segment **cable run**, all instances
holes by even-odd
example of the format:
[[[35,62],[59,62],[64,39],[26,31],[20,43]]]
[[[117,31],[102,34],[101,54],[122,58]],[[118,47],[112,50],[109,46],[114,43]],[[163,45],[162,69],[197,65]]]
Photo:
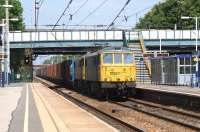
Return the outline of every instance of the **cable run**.
[[[105,4],[108,0],[104,0],[103,2],[98,5],[100,6],[98,6],[84,18],[81,20],[79,24],[76,25],[79,25],[85,21],[86,19],[87,21],[87,18],[91,16],[93,14]]]
[[[128,19],[143,12],[153,7],[155,5],[151,5],[153,6],[150,6],[138,11],[127,16],[124,16],[124,19],[120,22],[128,21]]]
[[[110,23],[107,29],[109,29],[112,25],[113,27],[114,23],[118,17],[119,17],[122,12],[123,10],[124,12],[124,10],[128,4],[129,4],[131,0],[127,0],[127,1],[123,7],[119,12],[112,22]]]
[[[71,21],[72,21],[74,15],[78,13],[80,9],[86,5],[89,0],[85,0],[84,3],[82,3],[80,7],[75,11],[73,12],[75,13],[69,14],[69,20],[66,26],[68,26],[70,22]]]
[[[122,20],[117,23],[120,24],[124,22],[128,22],[130,18],[134,17],[135,15],[136,17],[136,22],[137,24],[138,16],[138,15],[146,10],[147,10],[153,7],[155,5],[151,5],[153,6],[150,6],[138,11],[129,15],[124,15]]]
[[[77,14],[80,9],[84,6],[86,5],[86,3],[90,0],[86,0],[76,11],[71,15],[73,15]]]
[[[65,14],[67,10],[70,6],[72,4],[73,0],[70,0],[69,2],[62,13],[61,14],[59,18],[55,24],[54,25],[52,29],[53,30],[54,30],[56,26]]]
[[[39,8],[39,10],[42,6],[44,2],[44,0],[40,0],[39,3],[40,3]]]
[[[39,25],[38,24],[39,20],[39,15],[40,9],[44,2],[44,0],[37,1],[37,0],[35,2],[35,16],[36,16],[35,20],[36,18],[35,23],[36,21],[35,26]]]

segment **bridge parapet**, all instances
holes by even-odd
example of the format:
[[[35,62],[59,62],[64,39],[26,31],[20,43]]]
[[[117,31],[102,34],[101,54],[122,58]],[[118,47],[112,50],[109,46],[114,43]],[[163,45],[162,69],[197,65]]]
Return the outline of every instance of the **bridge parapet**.
[[[10,42],[23,42],[40,41],[84,41],[101,40],[118,40],[122,41],[123,39],[123,31],[107,31],[101,30],[103,31],[96,30],[98,31],[91,30],[93,31],[88,30],[86,31],[52,31],[34,32],[10,32],[9,37]]]
[[[149,30],[147,31],[142,31],[143,37],[145,39],[161,39],[159,38],[164,39],[195,39],[196,37],[196,31],[194,30]],[[198,30],[198,38],[200,38],[200,35]]]
[[[195,30],[156,30],[150,29],[152,30],[132,30],[134,31],[128,30],[115,30],[111,31],[103,30],[68,30],[70,31],[62,30],[64,31],[59,30],[53,31],[49,30],[41,30],[38,32],[31,31],[19,32],[10,32],[9,37],[11,44],[11,48],[17,48],[50,47],[71,47],[90,46],[94,46],[99,43],[102,44],[116,45],[118,46],[123,45],[124,39],[124,34],[122,33],[125,33],[126,40],[131,41],[138,41],[139,43],[139,33],[141,34],[144,41],[145,46],[159,46],[160,44],[160,39],[162,39],[162,42],[163,46],[170,45],[175,46],[179,46],[181,45],[186,46],[196,44],[192,41],[194,41],[196,37],[196,33]],[[198,37],[200,40],[200,33],[198,30]],[[64,42],[66,43],[61,43]]]
[[[141,32],[142,35],[144,40],[157,40],[161,39],[172,40],[189,40],[187,39],[191,40],[196,38],[196,31],[194,30],[156,30],[150,29],[152,30],[148,30],[134,31],[126,32],[126,38],[129,40],[139,40],[139,37],[138,32]],[[200,31],[198,31],[198,40],[200,37]]]

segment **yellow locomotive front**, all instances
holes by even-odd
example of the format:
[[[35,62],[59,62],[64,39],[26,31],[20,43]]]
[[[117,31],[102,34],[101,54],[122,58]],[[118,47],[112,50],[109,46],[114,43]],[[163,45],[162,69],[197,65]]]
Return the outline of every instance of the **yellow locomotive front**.
[[[101,72],[100,76],[101,82],[135,82],[136,78],[136,69],[135,64],[133,60],[133,54],[131,53],[103,53],[101,57],[102,64],[100,67],[100,72]]]
[[[133,52],[127,49],[126,50],[122,49],[124,50],[115,50],[107,52],[102,52],[100,56],[100,61],[101,61],[99,69],[100,73],[100,77],[101,87],[105,88],[109,88],[113,90],[117,90],[123,92],[129,93],[133,93],[135,92],[136,80],[136,64],[134,60],[134,56]]]

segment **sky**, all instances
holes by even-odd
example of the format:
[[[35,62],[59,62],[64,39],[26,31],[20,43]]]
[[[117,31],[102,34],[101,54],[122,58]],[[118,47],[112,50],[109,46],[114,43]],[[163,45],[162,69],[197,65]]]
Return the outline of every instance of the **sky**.
[[[68,25],[69,19],[69,14],[72,14],[86,1],[88,2],[72,17],[72,21],[70,21],[71,26],[72,25],[109,25],[117,15],[117,14],[126,2],[127,0],[73,0],[72,3],[64,16],[59,23],[61,25],[63,24]],[[115,23],[115,25],[119,25],[128,26],[134,27],[139,18],[144,16],[144,14],[148,12],[151,8],[154,5],[160,2],[162,0],[131,0],[131,1],[126,8],[118,18]],[[44,1],[42,5],[39,12],[39,25],[54,25],[70,0],[45,0]],[[24,10],[23,14],[24,20],[26,25],[34,25],[34,0],[20,0],[22,4]],[[84,18],[102,3],[104,1],[106,1],[105,4],[94,13],[85,20],[86,21],[81,22]],[[129,17],[128,22],[124,21],[124,16],[130,16],[131,14],[131,17]],[[39,1],[43,1],[43,0],[36,0]]]
[[[59,23],[60,25],[64,24],[66,25],[70,24],[71,25],[109,25],[114,19],[125,4],[127,0],[77,0],[73,0],[72,3],[66,12],[66,13]],[[136,22],[138,22],[139,18],[144,16],[154,5],[158,3],[163,0],[131,0],[131,1],[125,9],[117,19],[115,23],[115,25],[121,25],[132,28],[135,26]],[[38,25],[54,25],[67,5],[70,0],[45,0],[40,8]],[[35,0],[20,0],[24,9],[23,14],[24,21],[27,27],[28,26],[34,25],[34,2]],[[38,56],[34,64],[42,64],[45,59],[49,57],[47,56]],[[81,21],[104,1],[105,1],[105,5],[104,3],[99,9],[86,19],[82,23]],[[69,22],[69,14],[72,14],[86,1],[88,2],[72,17],[72,21]],[[130,17],[129,17],[127,23],[124,18],[124,16],[132,16]],[[44,1],[42,0],[36,0],[38,1]]]

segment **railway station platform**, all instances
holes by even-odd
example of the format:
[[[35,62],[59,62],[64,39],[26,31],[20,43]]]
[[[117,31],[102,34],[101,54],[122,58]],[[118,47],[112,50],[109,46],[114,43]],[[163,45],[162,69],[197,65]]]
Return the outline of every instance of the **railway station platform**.
[[[137,83],[137,89],[145,89],[150,90],[163,92],[170,93],[174,93],[182,95],[191,96],[196,96],[200,98],[200,88],[195,87],[183,86],[175,86],[163,85],[147,84],[143,84],[139,83],[138,85]]]
[[[56,93],[44,85],[40,83],[15,83],[17,84],[12,84],[8,87],[0,88],[0,107],[1,105],[0,114],[0,128],[1,132],[7,132],[5,131],[12,132],[91,132],[103,132],[101,131],[107,132],[118,131],[118,130],[81,108]]]
[[[184,109],[197,112],[200,112],[200,88],[195,88],[187,86],[173,86],[163,85],[145,84],[137,84],[136,93],[136,98],[141,99],[152,102],[157,103],[168,106],[178,107]]]

